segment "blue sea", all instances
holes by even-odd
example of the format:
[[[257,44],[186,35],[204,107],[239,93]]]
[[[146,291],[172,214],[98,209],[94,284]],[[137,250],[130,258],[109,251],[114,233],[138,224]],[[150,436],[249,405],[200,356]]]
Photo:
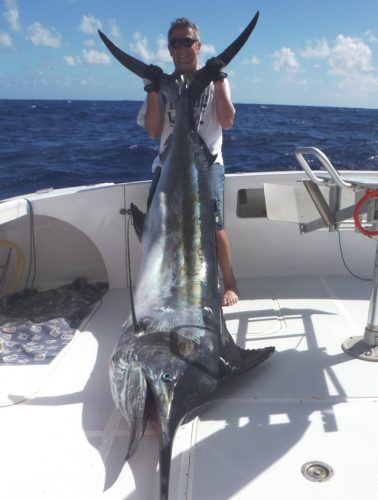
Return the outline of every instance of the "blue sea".
[[[149,139],[145,131],[136,124],[136,115],[142,103],[134,101],[60,101],[38,100],[0,100],[0,199],[51,187],[56,188],[104,182],[119,182],[151,179],[151,164],[158,151],[158,143]],[[224,156],[227,172],[290,170],[298,169],[294,154],[295,148],[302,146],[315,146],[324,151],[336,167],[342,169],[378,170],[378,109],[360,109],[321,107],[236,104],[236,116],[233,128],[224,133]]]

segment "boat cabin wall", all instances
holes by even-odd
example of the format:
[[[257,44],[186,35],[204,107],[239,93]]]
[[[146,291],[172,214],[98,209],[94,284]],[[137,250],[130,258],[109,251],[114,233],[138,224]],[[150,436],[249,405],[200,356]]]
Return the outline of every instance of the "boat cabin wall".
[[[263,187],[270,184],[303,191],[304,206],[299,209],[311,214],[316,219],[321,219],[301,181],[308,179],[302,171],[286,172],[232,174],[227,176],[225,187],[225,224],[230,242],[234,272],[237,277],[276,277],[331,275],[343,275],[348,274],[341,255],[341,250],[348,265],[357,275],[371,278],[373,271],[376,242],[356,231],[352,218],[340,224],[340,232],[330,232],[327,227],[308,233],[301,233],[299,223],[287,222],[280,220],[270,220],[267,215],[267,200]],[[354,193],[349,190],[341,194],[341,209],[354,204]],[[285,207],[290,203],[284,189],[283,194],[277,203]],[[245,200],[247,194],[254,200]]]
[[[148,181],[125,185],[104,185],[54,190],[43,193],[35,193],[22,198],[5,201],[0,204],[0,267],[6,263],[9,255],[9,245],[13,246],[2,290],[19,291],[31,284],[27,277],[33,275],[35,254],[35,279],[32,285],[39,290],[53,288],[69,283],[78,278],[85,277],[89,282],[104,281],[108,282],[110,288],[124,288],[128,286],[126,238],[130,238],[131,255],[135,278],[141,254],[140,244],[136,237],[132,225],[128,230],[128,217],[125,213],[131,202],[137,203],[140,209],[145,210],[149,185]],[[17,260],[21,252],[25,268],[14,287],[15,276],[17,272]]]
[[[128,286],[127,261],[127,241],[130,241],[132,281],[136,281],[142,252],[141,245],[137,239],[131,224],[128,229],[128,216],[126,212],[132,202],[145,212],[149,181],[134,183],[73,188],[29,195],[28,200],[6,201],[0,204],[0,267],[6,263],[9,250],[6,242],[10,242],[22,250],[25,266],[15,288],[19,290],[24,288],[29,271],[33,265],[32,253],[33,243],[30,235],[34,235],[36,271],[33,286],[42,290],[66,284],[80,277],[87,278],[88,282],[107,281],[110,288],[124,288]],[[237,278],[270,277],[275,276],[342,275],[347,273],[341,257],[338,233],[324,229],[301,235],[298,224],[271,220],[267,218],[264,184],[273,183],[295,186],[305,175],[300,172],[275,172],[269,173],[232,174],[226,177],[225,192],[225,225],[230,241],[234,271]],[[343,224],[340,233],[343,253],[348,264],[357,275],[372,276],[376,242],[355,232],[353,224]],[[12,249],[9,267],[5,277],[5,288],[14,287],[14,280],[19,270],[17,264],[17,250]],[[0,268],[0,278],[4,273],[4,268]],[[246,192],[251,200],[245,201]]]

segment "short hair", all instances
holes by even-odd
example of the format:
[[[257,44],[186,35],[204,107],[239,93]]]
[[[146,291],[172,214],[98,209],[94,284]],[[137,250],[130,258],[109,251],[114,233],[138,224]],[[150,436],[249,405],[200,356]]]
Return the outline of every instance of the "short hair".
[[[177,18],[172,22],[168,32],[168,42],[174,29],[179,28],[191,28],[194,32],[195,35],[198,41],[200,38],[200,33],[198,28],[195,23],[184,17],[180,18]]]

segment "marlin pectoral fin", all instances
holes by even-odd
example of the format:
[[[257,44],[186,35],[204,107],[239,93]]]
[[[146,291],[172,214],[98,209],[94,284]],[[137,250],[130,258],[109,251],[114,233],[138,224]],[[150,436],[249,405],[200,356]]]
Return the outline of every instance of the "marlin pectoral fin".
[[[259,349],[246,350],[237,346],[227,328],[224,318],[222,314],[221,326],[222,325],[221,335],[222,343],[222,347],[219,359],[219,367],[221,375],[225,378],[243,373],[255,367],[273,354],[275,347],[270,347]]]
[[[275,347],[265,347],[267,348],[254,349],[250,350],[246,350],[239,348],[241,356],[241,364],[239,368],[233,374],[240,374],[254,368],[265,360],[272,355],[275,350]]]
[[[130,212],[132,217],[134,229],[136,234],[139,241],[141,241],[143,233],[146,214],[139,209],[135,204],[131,203],[130,206]]]
[[[231,376],[236,376],[254,368],[272,355],[275,349],[274,347],[268,347],[259,349],[245,350],[235,346],[237,352],[233,351],[231,358],[224,357],[220,357],[220,370],[223,378],[227,378]]]

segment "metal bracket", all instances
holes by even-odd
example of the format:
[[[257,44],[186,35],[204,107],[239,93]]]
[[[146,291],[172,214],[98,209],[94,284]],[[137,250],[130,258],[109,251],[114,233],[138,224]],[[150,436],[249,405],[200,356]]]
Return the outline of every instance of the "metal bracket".
[[[334,213],[332,213],[330,208],[328,204],[320,190],[319,186],[311,180],[302,180],[303,183],[314,204],[320,215],[323,221],[325,226],[335,226],[335,222]]]

